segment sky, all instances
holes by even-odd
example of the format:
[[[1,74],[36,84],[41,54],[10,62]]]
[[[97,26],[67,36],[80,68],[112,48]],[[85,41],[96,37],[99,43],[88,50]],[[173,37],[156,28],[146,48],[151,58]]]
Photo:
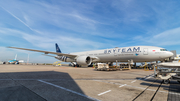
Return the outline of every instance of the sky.
[[[11,46],[25,48],[35,49],[49,51],[55,51],[55,43],[59,43],[58,44],[63,53],[77,52],[104,49],[118,47],[137,46],[141,45],[150,46],[156,46],[165,48],[168,50],[176,50],[176,52],[180,54],[180,5],[180,0],[5,0],[0,0],[0,61],[7,61],[13,59],[17,53],[17,59],[26,61],[29,53],[29,62],[50,63],[58,61],[52,57],[44,56],[40,53],[11,49],[7,48],[7,46]]]

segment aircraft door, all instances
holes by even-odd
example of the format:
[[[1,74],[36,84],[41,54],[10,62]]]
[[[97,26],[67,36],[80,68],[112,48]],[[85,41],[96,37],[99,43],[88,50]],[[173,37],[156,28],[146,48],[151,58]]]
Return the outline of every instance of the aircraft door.
[[[114,55],[115,56],[117,56],[117,49],[113,49]]]
[[[143,53],[144,55],[148,55],[148,48],[144,48]]]

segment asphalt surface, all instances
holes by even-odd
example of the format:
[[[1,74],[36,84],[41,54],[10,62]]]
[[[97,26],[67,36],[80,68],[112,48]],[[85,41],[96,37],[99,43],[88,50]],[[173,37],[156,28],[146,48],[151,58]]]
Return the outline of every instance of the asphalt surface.
[[[0,65],[0,101],[60,101],[100,101],[98,100],[105,101],[180,101],[180,84],[176,81],[171,81],[170,84],[163,84],[161,80],[153,78],[153,71],[145,71],[142,69],[136,69],[120,71],[96,71],[92,68],[77,68],[64,66],[60,67],[47,66],[39,65]]]

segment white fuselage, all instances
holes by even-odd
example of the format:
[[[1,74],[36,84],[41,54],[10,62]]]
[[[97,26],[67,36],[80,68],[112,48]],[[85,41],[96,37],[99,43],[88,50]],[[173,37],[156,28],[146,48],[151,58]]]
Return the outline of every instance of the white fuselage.
[[[79,56],[90,56],[92,58],[96,58],[92,61],[95,62],[115,62],[116,60],[120,62],[127,62],[129,60],[133,60],[135,62],[145,62],[156,61],[160,61],[170,57],[173,56],[173,53],[164,49],[164,48],[159,47],[147,46],[131,46],[133,47],[128,47],[116,48],[100,50],[91,51],[81,52],[73,53],[69,53],[71,54]],[[71,61],[66,61],[69,62],[73,62]]]

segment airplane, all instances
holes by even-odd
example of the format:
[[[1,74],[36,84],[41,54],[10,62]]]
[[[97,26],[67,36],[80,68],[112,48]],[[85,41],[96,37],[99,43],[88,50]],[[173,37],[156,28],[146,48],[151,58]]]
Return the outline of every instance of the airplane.
[[[164,62],[163,63],[159,63],[156,65],[162,67],[175,68],[180,68],[180,62]]]
[[[9,64],[13,64],[17,63],[18,65],[18,60],[16,60],[17,58],[17,53],[15,56],[15,59],[11,60],[8,61]]]
[[[57,43],[55,44],[56,48],[56,52],[45,51],[41,50],[30,49],[14,47],[7,47],[10,48],[25,50],[31,51],[40,52],[44,53],[45,55],[49,54],[53,54],[58,55],[54,57],[57,59],[66,62],[70,62],[74,64],[74,65],[78,64],[79,65],[89,65],[92,63],[97,63],[102,62],[104,63],[111,62],[111,63],[116,61],[121,62],[128,62],[129,60],[133,60],[133,62],[144,62],[159,61],[163,61],[167,58],[169,58],[173,56],[173,53],[165,49],[160,47],[148,46],[138,46],[124,47],[120,48],[118,47],[110,49],[97,50],[91,51],[80,52],[65,54],[67,53],[62,53]]]
[[[15,56],[15,59],[11,60],[8,61],[9,64],[16,64],[23,63],[25,61],[23,60],[17,60],[17,53]]]

